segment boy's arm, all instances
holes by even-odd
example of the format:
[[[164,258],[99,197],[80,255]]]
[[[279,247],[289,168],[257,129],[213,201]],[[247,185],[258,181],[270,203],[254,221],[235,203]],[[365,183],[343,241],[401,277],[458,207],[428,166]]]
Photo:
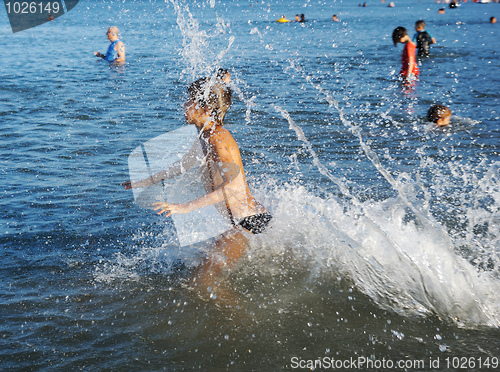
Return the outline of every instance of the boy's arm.
[[[227,197],[226,188],[231,182],[233,182],[240,173],[237,164],[221,162],[219,165],[219,170],[224,182],[217,187],[214,191],[200,197],[189,202],[176,204],[172,203],[161,202],[153,203],[154,211],[158,210],[158,215],[167,212],[166,217],[170,216],[172,214],[184,214],[218,203],[225,201]]]
[[[127,181],[121,184],[127,190],[133,188],[138,188],[152,186],[152,185],[164,180],[169,179],[176,177],[180,175],[191,168],[196,162],[196,149],[198,144],[196,139],[191,148],[183,157],[183,158],[175,162],[167,169],[161,171],[143,180],[135,182]]]
[[[415,60],[414,56],[410,55],[409,58],[408,66],[407,77],[408,78],[412,75],[413,67],[414,69]]]
[[[170,216],[172,214],[185,214],[195,210],[199,209],[224,201],[225,198],[222,187],[220,187],[212,192],[208,194],[202,196],[192,201],[185,203],[180,203],[178,204],[162,202],[153,203],[154,209],[156,211],[158,211],[158,215],[167,212],[166,217]]]
[[[214,142],[215,156],[214,162],[224,181],[214,191],[189,202],[180,204],[158,203],[154,203],[155,209],[160,214],[167,212],[166,217],[174,213],[183,214],[215,204],[224,201],[227,196],[227,191],[231,191],[227,187],[241,174],[238,164],[242,158],[234,159],[235,156],[239,158],[239,150],[232,136],[226,131],[215,138]]]
[[[429,45],[436,43],[436,39],[428,32],[427,33],[430,39],[430,41]]]

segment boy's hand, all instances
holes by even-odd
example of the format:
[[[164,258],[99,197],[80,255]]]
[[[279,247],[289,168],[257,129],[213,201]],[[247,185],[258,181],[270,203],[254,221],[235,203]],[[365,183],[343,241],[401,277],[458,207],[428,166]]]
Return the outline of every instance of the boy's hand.
[[[131,181],[127,181],[125,183],[124,181],[121,185],[125,188],[123,189],[128,190],[132,188],[132,183]]]
[[[168,213],[164,216],[166,217],[170,216],[172,214],[185,214],[190,212],[190,209],[187,204],[179,204],[160,202],[156,202],[158,203],[153,203],[154,209],[156,211],[160,211],[156,214],[160,215],[163,213]]]

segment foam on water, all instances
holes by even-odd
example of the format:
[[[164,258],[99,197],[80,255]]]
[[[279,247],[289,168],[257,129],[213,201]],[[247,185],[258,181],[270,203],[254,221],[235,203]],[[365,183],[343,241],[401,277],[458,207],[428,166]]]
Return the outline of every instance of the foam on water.
[[[359,288],[384,308],[407,314],[436,314],[442,318],[452,320],[466,326],[482,324],[498,326],[498,311],[500,304],[495,294],[500,288],[499,282],[486,272],[479,273],[470,263],[456,253],[451,239],[441,227],[418,219],[408,220],[408,209],[405,202],[399,198],[386,200],[382,202],[367,202],[358,207],[351,205],[347,208],[335,198],[321,198],[299,186],[288,186],[272,195],[273,200],[265,200],[273,206],[275,222],[265,242],[260,241],[266,251],[272,247],[276,254],[282,254],[286,248],[310,263],[309,270],[320,276],[331,270],[331,281],[335,280],[337,273],[344,273]]]
[[[300,236],[295,236],[285,246],[294,245],[293,241],[299,241],[298,247],[309,246],[304,253],[322,268],[330,266],[348,275],[361,290],[385,308],[408,313],[432,313],[465,326],[484,324],[495,326],[499,325],[500,302],[495,294],[500,288],[498,277],[498,253],[500,246],[498,242],[499,180],[498,163],[491,164],[485,173],[460,164],[440,165],[428,158],[416,172],[416,180],[409,174],[403,173],[396,179],[382,165],[377,155],[365,142],[358,127],[346,119],[336,100],[319,86],[314,84],[308,75],[306,80],[326,96],[327,101],[338,111],[342,121],[359,140],[360,147],[377,170],[398,193],[398,197],[379,202],[361,202],[348,191],[342,181],[332,175],[320,161],[301,129],[284,109],[278,109],[310,153],[319,172],[337,185],[345,196],[349,196],[349,205],[334,198],[322,200],[300,188],[294,188],[280,195],[277,206],[286,205],[287,212],[277,220],[292,221],[281,226],[276,238],[287,235],[286,231],[297,226],[306,227]],[[420,172],[426,171],[436,177],[430,181],[442,192],[448,187],[453,187],[466,207],[461,210],[462,224],[470,227],[464,232],[456,232],[454,237],[434,218],[430,206],[440,200],[440,195],[431,196],[432,192],[420,180]],[[488,261],[490,271],[484,272],[485,264],[474,266],[458,253],[465,248],[468,257],[484,256]],[[479,226],[486,229],[480,242],[475,230]],[[444,168],[449,166],[450,177],[444,174]],[[463,185],[457,185],[456,178],[462,178]],[[479,168],[489,163],[485,159]],[[485,174],[479,180],[476,174]],[[296,210],[288,210],[292,205]],[[294,222],[292,216],[298,216]]]
[[[451,236],[439,223],[414,213],[408,206],[408,201],[398,197],[378,202],[368,201],[357,204],[338,200],[337,196],[321,197],[303,186],[290,184],[278,186],[270,180],[256,191],[256,195],[273,213],[273,222],[267,232],[254,238],[248,254],[253,264],[241,269],[241,275],[251,277],[259,273],[264,274],[271,269],[254,258],[262,255],[280,257],[287,255],[299,261],[305,271],[310,273],[310,280],[332,281],[333,286],[339,275],[351,282],[383,308],[407,315],[436,315],[465,327],[481,325],[498,326],[500,303],[497,294],[500,288],[497,271],[486,270],[480,265],[474,266],[458,253],[461,247],[468,246],[470,256],[498,250],[498,237],[485,246],[475,239],[473,233],[468,231],[456,237]],[[96,274],[97,281],[137,280],[145,274],[157,273],[169,274],[180,260],[188,266],[195,266],[210,247],[210,243],[180,250],[175,246],[170,229],[160,233],[142,232],[137,234],[138,249],[133,255],[117,254],[114,259],[100,266]],[[474,223],[490,222],[498,226],[498,215],[471,208],[466,215]],[[478,190],[489,189],[498,197],[498,173],[484,177],[478,184]],[[499,172],[497,163],[491,173]],[[498,271],[498,259],[494,267]],[[492,255],[488,253],[487,257],[491,261]],[[143,244],[146,239],[151,243]]]

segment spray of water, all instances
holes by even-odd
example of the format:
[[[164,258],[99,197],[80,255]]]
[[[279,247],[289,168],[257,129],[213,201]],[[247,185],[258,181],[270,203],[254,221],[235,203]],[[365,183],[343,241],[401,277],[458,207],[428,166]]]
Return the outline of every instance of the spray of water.
[[[310,154],[319,173],[338,186],[346,200],[340,201],[335,197],[319,197],[302,186],[292,185],[276,187],[271,179],[256,192],[258,198],[271,208],[275,217],[268,232],[255,238],[249,253],[254,258],[247,272],[265,271],[267,266],[259,264],[259,258],[267,254],[282,255],[290,253],[300,258],[313,279],[321,277],[334,282],[340,273],[346,276],[363,292],[384,308],[407,314],[434,314],[466,326],[483,325],[500,326],[500,303],[496,295],[500,289],[499,283],[487,271],[480,274],[476,268],[455,252],[457,243],[470,246],[476,235],[468,233],[456,237],[449,234],[430,212],[431,192],[417,179],[408,174],[402,174],[396,178],[383,166],[378,156],[365,141],[358,126],[346,118],[338,100],[319,84],[314,83],[313,77],[292,61],[286,71],[297,73],[326,99],[332,113],[339,116],[342,123],[357,139],[367,158],[397,193],[398,197],[379,202],[369,201],[362,202],[322,163],[301,127],[285,109],[275,104],[269,107],[270,111],[276,111],[282,116]],[[183,37],[183,49],[181,53],[185,67],[183,71],[192,80],[201,75],[210,75],[229,52],[234,39],[228,37],[228,46],[216,56],[212,54],[208,40],[213,35],[224,34],[229,26],[221,20],[211,34],[202,30],[185,5],[181,6],[177,0],[170,0],[177,14],[177,21]],[[499,225],[498,214],[500,176],[498,163],[480,179],[471,175],[460,174],[458,166],[454,171],[457,178],[462,176],[467,184],[488,197],[490,209],[486,210],[480,202],[468,209],[465,217],[475,225],[488,225],[490,231]],[[252,111],[257,105],[257,97],[246,98],[240,87],[244,85],[243,80],[236,80],[235,91],[246,104],[245,120],[250,123]],[[139,262],[151,262],[152,253],[160,261],[159,253],[167,244],[156,250],[142,250],[135,263],[122,259],[118,267],[132,267]],[[268,47],[261,32],[255,28],[250,32],[258,36],[263,47]],[[498,252],[499,241],[497,235],[489,235],[495,238],[491,243]],[[417,197],[423,190],[424,200]],[[427,159],[426,168],[432,163]]]
[[[321,174],[336,184],[345,196],[349,196],[352,204],[351,212],[347,212],[333,199],[313,202],[300,191],[301,195],[293,197],[285,204],[300,207],[294,213],[303,217],[306,209],[315,211],[307,223],[296,221],[299,225],[306,225],[308,231],[302,239],[295,237],[298,241],[307,240],[314,249],[307,252],[307,256],[317,257],[313,260],[323,267],[325,262],[348,275],[364,293],[368,294],[385,308],[419,313],[434,313],[443,318],[450,319],[464,325],[486,324],[498,327],[500,303],[493,294],[500,288],[499,283],[487,273],[480,273],[467,261],[456,253],[455,244],[444,227],[437,222],[426,206],[420,206],[415,185],[420,183],[405,173],[396,180],[382,164],[378,156],[364,140],[359,127],[346,118],[338,102],[332,94],[314,82],[313,77],[292,61],[284,71],[291,70],[297,73],[315,89],[319,91],[339,116],[343,125],[357,138],[364,153],[378,171],[398,194],[398,198],[376,203],[370,202],[360,203],[338,179],[323,165],[300,127],[282,107],[274,107],[287,121],[313,158],[313,163]],[[494,181],[496,176],[486,173],[485,182],[479,183],[498,207],[498,183]],[[473,213],[468,218],[469,222],[480,216],[481,223],[498,225],[498,221],[492,221],[494,214],[489,211],[482,214]],[[316,226],[312,230],[321,231],[321,235],[329,238],[321,242],[311,241],[311,224]],[[421,183],[420,189],[428,199],[430,194]],[[263,37],[257,28],[251,32],[258,35],[264,45]],[[335,207],[325,209],[323,203]],[[307,199],[305,206],[298,203]],[[285,231],[290,226],[281,226]],[[290,217],[290,212],[286,211],[286,217]],[[493,174],[498,167],[494,166]]]
[[[183,69],[182,74],[187,76],[187,81],[192,81],[201,76],[209,76],[213,71],[219,67],[235,40],[234,36],[228,36],[227,33],[230,25],[217,15],[217,22],[214,30],[206,31],[202,29],[198,20],[194,18],[189,9],[189,6],[183,4],[177,0],[170,0],[177,16],[177,23],[181,32],[183,40],[181,53]],[[216,54],[215,48],[211,48],[210,39],[221,36],[227,37],[227,47]],[[211,7],[213,8],[215,3],[211,1]]]

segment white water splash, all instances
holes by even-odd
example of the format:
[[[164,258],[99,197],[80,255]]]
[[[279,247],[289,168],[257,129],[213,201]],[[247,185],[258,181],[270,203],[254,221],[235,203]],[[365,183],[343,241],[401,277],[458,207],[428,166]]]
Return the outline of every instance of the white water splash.
[[[500,284],[490,272],[482,272],[457,253],[457,243],[430,212],[430,193],[419,181],[419,174],[414,182],[411,175],[402,174],[396,179],[382,164],[378,156],[365,141],[358,126],[346,118],[338,100],[319,84],[314,83],[315,79],[290,59],[290,65],[284,69],[298,74],[323,96],[330,108],[335,110],[344,126],[358,139],[361,148],[372,164],[398,194],[397,199],[389,199],[382,202],[361,202],[349,192],[342,181],[332,175],[329,169],[323,165],[301,128],[286,110],[278,106],[274,107],[287,121],[299,140],[303,142],[320,174],[336,184],[352,204],[348,209],[335,198],[324,200],[313,196],[301,188],[294,188],[278,195],[276,211],[284,214],[276,219],[288,222],[279,225],[276,238],[288,247],[292,246],[319,266],[315,269],[329,267],[346,274],[366,294],[373,298],[382,307],[404,313],[434,314],[464,326],[486,325],[500,327],[500,302],[495,295],[500,289]],[[486,219],[489,226],[498,226],[498,214],[481,208],[483,213],[477,213],[477,207],[463,212],[474,225],[483,224]],[[480,196],[485,194],[481,187],[493,194],[497,213],[500,201],[495,197],[500,183],[495,181],[497,176],[487,174],[485,183],[476,182]],[[464,188],[471,187],[475,172],[466,172],[468,180]],[[261,44],[266,45],[262,35],[255,27],[250,34],[258,34]],[[487,251],[489,257],[499,250],[498,244]],[[473,234],[467,243],[468,247],[477,235]],[[416,196],[420,192],[425,196],[424,201]],[[297,226],[304,226],[304,230],[295,230]],[[288,233],[293,225],[294,235]],[[283,242],[283,235],[291,238]],[[478,216],[481,222],[473,222]]]
[[[274,193],[264,192],[260,197],[266,197],[266,204],[272,206],[274,217],[273,226],[265,240],[259,240],[259,247],[253,250],[256,255],[261,249],[267,252],[271,250],[279,256],[287,250],[304,261],[310,263],[306,270],[335,279],[338,273],[344,274],[364,293],[368,295],[384,308],[404,314],[433,314],[463,326],[488,325],[498,327],[500,323],[500,302],[496,295],[500,289],[500,283],[487,273],[480,275],[470,263],[456,254],[450,237],[440,229],[432,229],[415,221],[408,221],[406,203],[399,198],[375,203],[366,201],[361,209],[354,206],[347,210],[336,198],[321,199],[300,186],[289,186]]]
[[[217,21],[214,29],[204,30],[198,21],[191,13],[188,5],[182,5],[180,1],[174,0],[170,0],[177,15],[177,23],[182,35],[182,49],[180,53],[184,67],[183,73],[190,82],[201,76],[209,76],[218,67],[223,63],[236,38],[228,35],[230,28],[230,23],[216,15]],[[223,43],[227,43],[227,47],[223,48],[212,41],[216,38],[221,38]],[[216,5],[214,1],[213,5],[212,8]],[[216,51],[220,49],[218,53]]]

